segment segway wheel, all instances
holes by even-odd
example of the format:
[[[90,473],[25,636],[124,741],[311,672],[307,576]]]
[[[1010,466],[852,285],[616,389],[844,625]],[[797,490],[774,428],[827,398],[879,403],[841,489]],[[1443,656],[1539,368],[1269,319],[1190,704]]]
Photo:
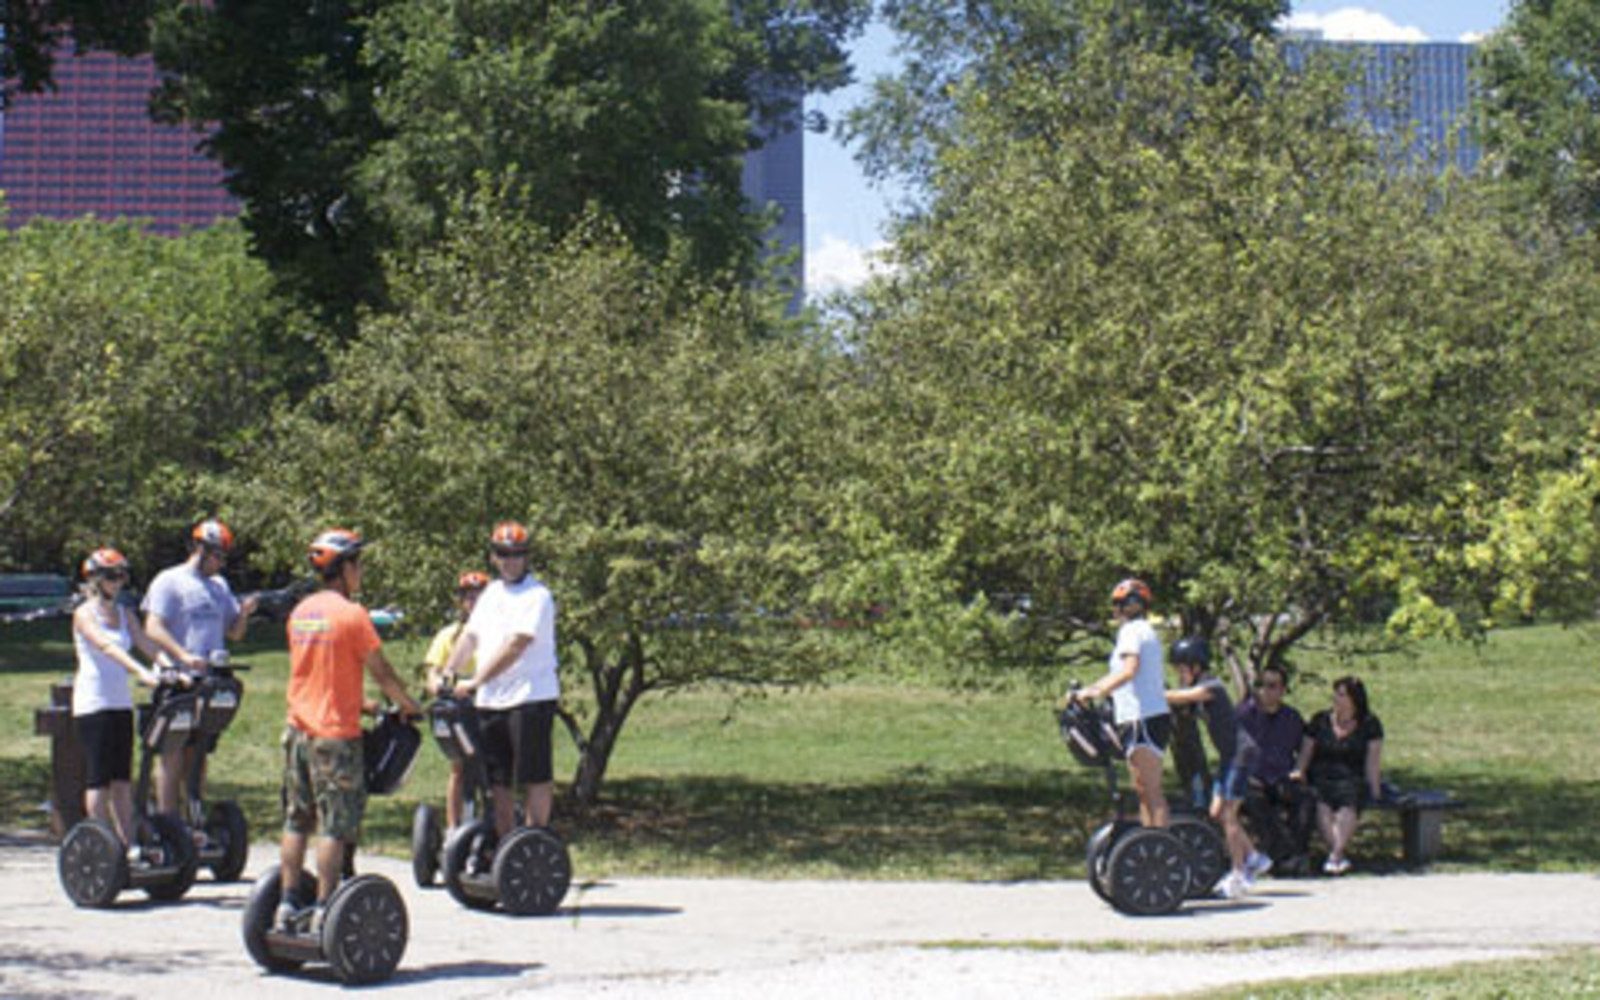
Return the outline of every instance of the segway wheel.
[[[1107,869],[1108,885],[1112,904],[1118,911],[1135,916],[1163,915],[1175,911],[1184,900],[1191,878],[1188,852],[1174,835],[1164,829],[1138,828],[1123,835],[1112,848]]]
[[[268,868],[254,884],[248,901],[243,912],[242,933],[244,943],[253,960],[262,968],[272,972],[294,972],[304,964],[300,960],[276,955],[268,948],[265,935],[271,930],[281,896],[280,868],[275,865]],[[315,877],[309,872],[302,872],[301,894],[308,898],[314,898],[316,893]]]
[[[1086,850],[1086,873],[1089,884],[1098,897],[1108,903],[1112,901],[1106,878],[1110,852],[1117,834],[1117,823],[1108,823],[1098,829],[1090,836]]]
[[[412,868],[415,882],[420,889],[433,887],[440,863],[440,852],[442,845],[442,833],[436,811],[430,805],[422,804],[417,807],[414,816],[411,845],[412,853]]]
[[[377,875],[363,875],[341,885],[329,901],[322,932],[323,952],[337,978],[345,985],[372,984],[390,979],[401,960],[408,941],[408,915],[401,896],[392,882]]]
[[[1168,828],[1190,853],[1191,877],[1185,898],[1198,898],[1208,896],[1232,865],[1221,833],[1210,822],[1197,816],[1173,816]]]
[[[218,882],[234,882],[239,880],[247,863],[249,848],[249,832],[247,820],[241,808],[234,801],[220,801],[209,809],[205,830],[212,843],[223,845],[222,857],[209,865],[214,879]]]
[[[121,840],[109,825],[102,821],[90,819],[74,825],[64,839],[58,857],[58,874],[63,888],[74,904],[80,907],[102,908],[111,905],[128,880],[127,858]]]
[[[540,828],[524,828],[512,832],[497,850],[493,865],[493,878],[502,908],[515,915],[547,915],[555,912],[568,891],[572,876],[571,860],[565,844],[549,830]]]
[[[493,901],[475,896],[465,890],[461,881],[469,874],[481,872],[492,863],[494,838],[492,821],[485,819],[466,824],[455,831],[446,843],[444,854],[444,883],[452,898],[469,909],[486,910],[493,908]]]
[[[198,854],[188,826],[166,814],[154,814],[148,818],[149,845],[167,859],[167,864],[177,868],[177,873],[169,880],[144,886],[144,890],[151,899],[162,901],[174,901],[182,898],[193,885],[198,873]]]

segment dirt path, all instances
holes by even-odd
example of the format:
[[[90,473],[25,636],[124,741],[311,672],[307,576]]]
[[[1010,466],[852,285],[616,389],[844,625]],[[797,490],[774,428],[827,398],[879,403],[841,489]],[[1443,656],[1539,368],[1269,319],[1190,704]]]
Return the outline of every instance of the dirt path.
[[[400,971],[383,994],[406,997],[712,997],[901,997],[1132,996],[1263,979],[1421,966],[1517,956],[1567,944],[1600,944],[1600,878],[1588,875],[1431,875],[1272,882],[1248,901],[1196,903],[1174,917],[1138,920],[1115,915],[1080,882],[997,885],[855,882],[776,882],[615,877],[576,887],[557,917],[521,920],[462,910],[441,890],[418,890],[401,862],[371,857],[363,865],[399,883],[408,905],[412,937]],[[179,904],[154,906],[132,891],[110,911],[74,909],[58,886],[53,846],[0,836],[0,995],[13,998],[136,997],[292,998],[327,995],[330,979],[263,976],[240,944],[239,921],[248,886],[201,883]],[[1236,953],[1218,946],[1265,939],[1280,946]],[[272,862],[270,848],[257,846],[249,873]]]

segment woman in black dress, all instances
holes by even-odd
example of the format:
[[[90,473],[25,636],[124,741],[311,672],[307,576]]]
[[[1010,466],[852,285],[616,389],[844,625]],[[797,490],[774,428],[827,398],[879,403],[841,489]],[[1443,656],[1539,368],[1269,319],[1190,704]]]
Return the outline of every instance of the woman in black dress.
[[[1342,875],[1352,867],[1345,853],[1356,830],[1359,807],[1381,797],[1380,777],[1383,728],[1378,718],[1370,712],[1365,686],[1354,676],[1345,676],[1334,682],[1332,708],[1315,714],[1308,726],[1291,780],[1310,781],[1318,796],[1318,824],[1329,853],[1323,868],[1325,874]]]

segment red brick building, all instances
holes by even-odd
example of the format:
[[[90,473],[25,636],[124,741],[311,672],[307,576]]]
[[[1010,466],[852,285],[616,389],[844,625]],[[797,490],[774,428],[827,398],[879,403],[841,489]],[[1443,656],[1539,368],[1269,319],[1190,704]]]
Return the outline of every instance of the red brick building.
[[[238,206],[222,186],[220,168],[194,148],[201,136],[185,128],[157,125],[147,116],[147,99],[158,78],[151,58],[127,59],[108,54],[94,54],[78,58],[64,57],[55,64],[56,91],[18,95],[0,118],[0,190],[4,195],[7,226],[17,226],[37,216],[70,218],[92,213],[101,219],[149,219],[151,230],[172,235],[184,227],[201,226],[238,214]]]

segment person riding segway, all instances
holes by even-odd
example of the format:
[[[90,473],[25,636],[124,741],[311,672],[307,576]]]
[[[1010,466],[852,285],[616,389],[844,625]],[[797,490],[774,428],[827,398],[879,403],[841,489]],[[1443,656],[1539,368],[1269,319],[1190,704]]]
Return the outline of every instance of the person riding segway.
[[[1205,822],[1173,821],[1161,785],[1163,755],[1172,730],[1165,694],[1163,645],[1145,616],[1152,602],[1152,591],[1143,581],[1130,578],[1119,583],[1112,592],[1112,604],[1120,625],[1106,676],[1086,689],[1072,688],[1060,721],[1069,746],[1082,750],[1086,740],[1095,739],[1094,766],[1107,768],[1107,782],[1116,808],[1116,818],[1091,837],[1088,851],[1089,881],[1094,890],[1123,912],[1144,915],[1171,912],[1186,898],[1211,888],[1210,871],[1197,871],[1197,859],[1220,859],[1222,842]],[[1125,759],[1139,799],[1139,822],[1124,817],[1111,758]],[[1110,694],[1114,710],[1111,720],[1094,713],[1089,703]]]
[[[326,961],[342,983],[374,983],[390,977],[403,956],[408,936],[408,916],[396,886],[380,876],[367,875],[341,880],[347,842],[356,843],[369,789],[368,760],[387,756],[384,746],[367,747],[361,727],[364,677],[369,675],[406,717],[420,717],[422,708],[409,696],[385,657],[368,612],[352,599],[361,587],[363,540],[353,532],[337,528],[318,535],[310,547],[310,561],[322,579],[322,590],[302,601],[290,616],[288,630],[291,658],[284,768],[285,827],[280,847],[280,862],[258,879],[244,913],[243,934],[247,949],[260,966],[275,971],[291,971],[308,962]],[[316,832],[315,874],[302,871],[309,838]],[[413,754],[418,741],[414,729],[408,743]],[[385,726],[380,722],[376,741],[382,743]],[[398,738],[391,723],[388,738]]]
[[[162,709],[145,713],[146,725],[140,729],[141,764],[137,789],[130,787],[134,713],[127,677],[131,674],[152,688],[162,683],[158,673],[138,663],[129,653],[134,647],[153,658],[159,649],[116,599],[128,577],[128,561],[115,549],[101,548],[84,560],[85,600],[74,614],[73,633],[78,662],[73,691],[73,721],[86,755],[85,819],[66,833],[58,858],[58,874],[64,890],[78,907],[108,907],[125,888],[141,888],[154,900],[181,899],[193,882],[196,862],[189,834],[174,818],[147,812],[152,760],[165,748],[185,744],[198,713],[193,695],[170,698]]]
[[[254,595],[241,601],[234,595],[223,572],[236,544],[232,530],[219,519],[210,518],[198,522],[190,531],[188,559],[161,572],[152,581],[142,604],[148,636],[161,649],[160,664],[195,678],[207,676],[214,666],[227,663],[227,641],[241,641],[259,601]],[[197,727],[190,745],[170,747],[160,759],[156,786],[157,810],[178,819],[204,835],[198,838],[219,880],[243,860],[235,841],[242,836],[247,843],[248,831],[237,826],[244,814],[220,804],[208,814],[203,805],[207,756],[214,751],[221,728]],[[207,842],[213,829],[230,840],[228,844],[212,845]],[[226,721],[217,714],[209,721],[225,727]]]
[[[443,864],[444,846],[448,837],[466,823],[488,814],[488,810],[479,799],[479,792],[487,793],[480,766],[468,767],[464,754],[451,752],[441,741],[450,762],[443,826],[437,809],[429,803],[420,803],[414,813],[412,843],[413,873],[416,884],[422,888],[432,887]],[[427,669],[427,691],[431,698],[452,697],[456,678],[442,673],[463,632],[477,599],[490,582],[486,574],[476,571],[460,573],[456,587],[458,617],[435,635],[424,658],[424,665]],[[436,700],[430,708],[430,723],[440,741],[451,737],[450,722],[436,717],[442,703]],[[476,718],[474,712],[471,751],[475,756],[477,747]],[[468,666],[476,668],[473,660]]]
[[[472,697],[481,731],[480,750],[492,795],[493,816],[462,827],[446,846],[444,861],[445,884],[459,903],[474,908],[500,907],[515,914],[547,914],[555,911],[571,884],[571,862],[566,846],[549,828],[554,793],[551,734],[560,692],[555,637],[556,608],[548,588],[528,572],[529,533],[519,522],[501,522],[490,535],[491,557],[499,576],[482,592],[442,674],[459,678],[463,666],[479,651],[475,674],[455,684],[457,697]],[[527,826],[520,826],[516,813],[519,804]]]

